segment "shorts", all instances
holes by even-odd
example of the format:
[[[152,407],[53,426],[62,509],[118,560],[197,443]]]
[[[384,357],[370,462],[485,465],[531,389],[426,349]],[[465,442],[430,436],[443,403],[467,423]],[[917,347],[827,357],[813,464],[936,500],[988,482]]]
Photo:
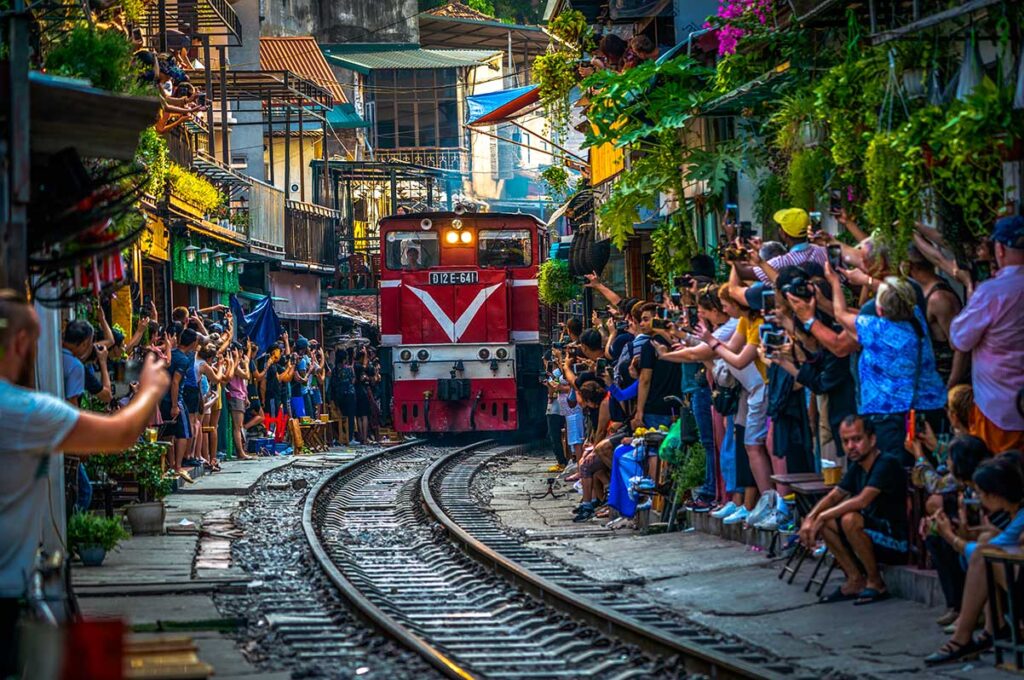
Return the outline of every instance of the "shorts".
[[[171,420],[171,403],[169,398],[161,401],[160,406],[161,417],[164,421],[161,426],[161,436],[188,439],[192,436],[188,412],[184,406],[182,395],[179,394],[178,406],[179,408],[179,414],[177,420]]]
[[[311,388],[308,393],[311,402],[313,406],[317,406],[323,403],[321,395],[319,388]]]
[[[907,564],[909,549],[906,535],[899,538],[895,537],[893,529],[888,521],[862,512],[861,514],[864,524],[864,531],[870,539],[873,545],[875,560],[882,564],[893,566]],[[855,554],[842,528],[841,524],[837,519],[836,524],[841,540],[851,554]]]
[[[583,443],[585,437],[584,432],[584,416],[581,410],[578,409],[566,416],[566,422],[567,440],[569,447]]]
[[[231,412],[246,412],[246,401],[247,400],[229,396],[227,400],[228,404],[228,407]]]
[[[747,446],[756,445],[764,445],[767,439],[768,429],[767,409],[768,405],[768,391],[767,384],[762,384],[749,392],[743,391],[746,398],[741,401],[740,413],[746,416],[743,421],[744,431],[743,443]],[[745,413],[743,406],[744,402],[746,406]]]
[[[200,412],[199,389],[196,387],[184,386],[181,390],[181,395],[185,406],[190,414],[196,414]]]

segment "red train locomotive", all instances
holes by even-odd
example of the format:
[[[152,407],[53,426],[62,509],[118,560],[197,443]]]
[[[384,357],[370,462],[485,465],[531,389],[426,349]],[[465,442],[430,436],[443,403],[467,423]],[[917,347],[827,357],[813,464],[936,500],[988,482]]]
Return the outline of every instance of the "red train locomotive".
[[[531,215],[490,213],[431,213],[388,217],[380,222],[381,254],[381,300],[382,366],[391,367],[393,424],[398,432],[459,432],[527,429],[543,421],[545,399],[539,381],[541,362],[537,269],[544,246],[542,224]]]

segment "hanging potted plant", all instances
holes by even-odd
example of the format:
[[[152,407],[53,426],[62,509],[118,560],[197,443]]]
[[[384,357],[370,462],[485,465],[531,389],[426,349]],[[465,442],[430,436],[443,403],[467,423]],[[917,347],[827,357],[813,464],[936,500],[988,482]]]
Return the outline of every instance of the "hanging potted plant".
[[[572,278],[569,273],[569,266],[565,261],[557,259],[548,259],[538,267],[538,295],[541,301],[549,305],[564,304],[576,298],[580,293],[580,287]]]
[[[85,566],[100,566],[104,560],[107,552],[114,549],[119,542],[129,537],[118,518],[107,518],[85,512],[76,512],[69,520],[67,526],[67,541],[69,546],[80,558]]]

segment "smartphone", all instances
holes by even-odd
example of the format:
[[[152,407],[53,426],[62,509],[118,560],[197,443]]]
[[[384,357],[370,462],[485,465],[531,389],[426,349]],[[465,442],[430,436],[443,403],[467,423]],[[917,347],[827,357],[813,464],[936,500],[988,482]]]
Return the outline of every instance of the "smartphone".
[[[822,214],[820,211],[808,212],[808,214],[815,231],[819,229],[822,221]]]
[[[206,106],[207,102],[207,96],[205,92],[199,94],[197,99],[197,103],[201,106]]]
[[[918,430],[917,427],[918,421],[917,414],[915,409],[911,409],[906,420],[907,439],[912,441],[916,438]]]
[[[842,209],[842,195],[840,190],[831,190],[830,195],[829,212],[834,215],[838,215]]]
[[[774,310],[776,305],[775,291],[771,289],[765,289],[762,293],[762,311]]]
[[[740,224],[739,236],[745,242],[754,236],[753,227],[751,221],[741,221]]]
[[[834,271],[839,271],[842,267],[843,263],[842,256],[842,247],[838,244],[831,244],[827,246],[827,255],[829,264]]]
[[[141,28],[137,27],[132,30],[132,38],[134,41],[141,42],[143,41],[143,34]]]
[[[603,358],[599,358],[596,363],[596,371],[600,373],[605,371],[607,367],[607,360]]]
[[[780,329],[778,330],[771,330],[764,333],[762,341],[765,346],[769,348],[775,348],[780,347],[786,344],[787,338],[786,332]]]
[[[673,303],[677,306],[680,304],[681,300],[681,294],[679,293],[671,293],[670,297]]]
[[[668,325],[666,320],[662,318],[656,318],[652,320],[652,328],[657,329],[667,329]]]
[[[733,203],[727,203],[725,206],[725,222],[728,224],[735,224],[739,218],[738,205]]]
[[[686,318],[687,326],[691,328],[696,328],[699,322],[698,310],[696,306],[686,306]]]

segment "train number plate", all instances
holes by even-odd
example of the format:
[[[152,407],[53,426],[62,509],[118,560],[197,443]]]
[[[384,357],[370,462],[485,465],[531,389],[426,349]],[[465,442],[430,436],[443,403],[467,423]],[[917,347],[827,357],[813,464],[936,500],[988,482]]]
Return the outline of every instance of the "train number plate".
[[[440,272],[429,272],[429,281],[430,285],[447,285],[474,284],[478,282],[478,272],[474,271],[451,272],[444,271]]]

